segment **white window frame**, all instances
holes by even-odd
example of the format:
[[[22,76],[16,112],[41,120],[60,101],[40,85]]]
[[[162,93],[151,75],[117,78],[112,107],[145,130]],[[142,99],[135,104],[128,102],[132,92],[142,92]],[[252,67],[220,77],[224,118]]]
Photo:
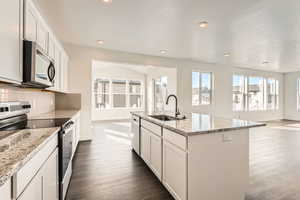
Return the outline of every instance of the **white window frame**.
[[[233,91],[233,78],[234,76],[238,76],[243,77],[243,83],[244,81],[243,85],[244,89],[243,87],[243,102],[242,109],[238,110],[236,110],[232,108],[234,112],[235,111],[236,112],[245,111],[247,110],[248,100],[247,96],[248,92],[247,94],[248,88],[248,77],[244,75],[238,74],[233,74],[232,79],[232,93]],[[235,102],[232,102],[232,107],[234,103]],[[233,92],[232,95],[234,95]]]
[[[297,111],[300,112],[300,78],[298,79],[297,80],[297,88],[296,86],[297,90],[296,92],[297,96]]]
[[[245,83],[244,86],[245,95],[244,100],[244,108],[241,110],[234,110],[233,107],[233,101],[232,104],[232,108],[233,112],[251,112],[270,111],[274,111],[279,110],[279,105],[280,89],[279,91],[280,85],[280,81],[277,79],[273,77],[268,77],[253,75],[245,75],[237,73],[234,73],[232,76],[232,89],[233,87],[233,76],[243,76],[244,78]],[[263,80],[263,104],[262,109],[254,110],[250,110],[249,107],[249,78],[251,77],[258,78],[262,78]],[[274,109],[267,109],[267,81],[270,79],[275,80],[277,94],[276,93],[277,97],[275,100],[275,104]],[[233,89],[232,91],[232,96],[233,94]]]
[[[93,100],[93,108],[99,110],[143,110],[145,105],[144,83],[144,80],[138,79],[128,79],[116,78],[98,77],[94,79],[93,84],[94,84],[97,79],[109,80],[109,91],[108,93],[104,93],[109,95],[109,104],[108,108],[96,108],[95,100]],[[124,95],[126,96],[126,106],[124,107],[113,107],[113,102],[114,94],[122,94],[120,93],[114,93],[113,91],[113,87],[112,85],[114,80],[126,81],[126,87]],[[141,103],[141,107],[138,107],[134,108],[130,107],[130,95],[139,95],[130,93],[129,88],[129,82],[132,81],[141,82],[141,89],[140,93],[142,101]],[[94,90],[93,93],[94,96],[96,94]]]
[[[264,77],[260,76],[248,76],[247,81],[248,81],[247,84],[247,110],[251,112],[252,111],[262,111],[266,110],[265,102],[266,86],[266,79]],[[258,78],[262,79],[263,83],[262,96],[262,104],[261,109],[250,110],[250,103],[249,88],[250,78]]]
[[[192,70],[192,73],[196,72],[199,73],[199,95],[198,93],[199,97],[199,104],[197,105],[193,104],[193,100],[192,102],[192,106],[196,107],[197,106],[208,106],[212,105],[213,99],[214,83],[214,79],[213,72],[206,71]],[[210,85],[211,87],[209,95],[210,95],[210,102],[208,104],[204,104],[202,101],[201,95],[202,81],[201,74],[210,74]],[[193,82],[192,83],[192,90],[193,88]],[[193,79],[191,80],[193,81]]]

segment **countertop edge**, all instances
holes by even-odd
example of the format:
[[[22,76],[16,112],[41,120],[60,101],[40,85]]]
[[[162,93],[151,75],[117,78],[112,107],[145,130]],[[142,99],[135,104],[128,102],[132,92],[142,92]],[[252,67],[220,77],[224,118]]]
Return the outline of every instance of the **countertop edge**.
[[[46,144],[59,132],[60,128],[61,127],[53,127],[57,129],[40,144],[33,149],[35,150],[33,150],[22,159],[15,164],[14,165],[13,169],[12,169],[7,173],[1,176],[0,177],[0,187],[2,186],[12,177],[24,166],[28,163],[27,162],[31,160]]]
[[[145,120],[153,123],[169,130],[179,134],[186,137],[199,135],[206,134],[218,133],[223,132],[237,130],[248,129],[253,128],[266,126],[266,124],[264,123],[259,123],[251,125],[238,127],[223,128],[219,129],[210,130],[194,132],[187,132],[181,131],[175,128],[169,126],[163,123],[163,122],[161,123],[156,120],[153,119],[153,120],[146,116],[146,117],[138,113],[131,112],[131,114],[141,118]]]

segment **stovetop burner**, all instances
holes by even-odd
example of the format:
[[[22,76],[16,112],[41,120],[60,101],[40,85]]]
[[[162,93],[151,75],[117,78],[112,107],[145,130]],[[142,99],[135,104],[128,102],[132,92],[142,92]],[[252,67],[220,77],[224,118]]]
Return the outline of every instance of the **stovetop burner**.
[[[8,131],[15,130],[30,129],[47,128],[58,127],[62,127],[66,122],[70,120],[70,118],[65,118],[45,119],[27,119],[27,117],[26,115],[22,115],[20,116],[14,117],[2,120],[0,120],[0,131]]]

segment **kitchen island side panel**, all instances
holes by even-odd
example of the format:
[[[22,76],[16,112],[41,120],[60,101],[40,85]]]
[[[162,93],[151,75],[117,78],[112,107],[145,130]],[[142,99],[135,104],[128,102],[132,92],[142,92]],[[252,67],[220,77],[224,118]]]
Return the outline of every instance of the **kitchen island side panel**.
[[[188,158],[188,200],[195,200],[205,199],[214,200],[245,200],[245,195],[249,185],[249,129],[243,129],[239,130],[230,131],[213,134],[208,134],[188,137],[188,147],[189,151]]]

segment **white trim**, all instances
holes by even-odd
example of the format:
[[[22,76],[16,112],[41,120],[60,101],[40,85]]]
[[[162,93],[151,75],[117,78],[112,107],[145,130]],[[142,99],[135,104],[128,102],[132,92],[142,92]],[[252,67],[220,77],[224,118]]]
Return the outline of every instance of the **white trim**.
[[[245,97],[244,98],[244,102],[243,109],[241,110],[234,110],[232,107],[233,112],[257,112],[274,111],[278,111],[279,109],[279,93],[280,83],[278,79],[272,77],[253,75],[245,75],[238,73],[234,73],[231,77],[238,76],[244,77],[244,93]],[[261,78],[263,81],[263,104],[262,109],[252,110],[249,109],[249,79],[251,78]],[[268,91],[267,87],[268,83],[268,80],[274,80],[275,82],[275,103],[274,108],[268,109],[267,106],[267,99]],[[233,87],[233,77],[232,79],[232,89]],[[233,102],[232,105],[233,107]]]
[[[192,102],[191,102],[193,107],[204,106],[211,106],[213,104],[214,88],[214,77],[213,72],[209,71],[203,71],[198,69],[194,69],[193,68],[192,73],[197,72],[199,73],[199,95],[198,93],[199,99],[199,104],[196,104],[198,105],[193,104],[193,76],[192,79]],[[201,99],[201,95],[202,81],[201,74],[210,74],[210,99],[209,97],[210,102],[208,104],[204,104]]]
[[[96,104],[94,99],[93,101],[93,105],[94,109],[99,110],[143,110],[145,105],[144,90],[144,80],[138,79],[128,79],[100,77],[95,77],[92,84],[93,84],[93,88],[94,87],[95,81],[99,79],[106,80],[110,81],[109,82],[109,90],[107,93],[96,93],[94,89],[92,90],[93,96],[98,95],[108,95],[109,97],[109,106],[106,108],[96,108]],[[125,93],[114,93],[113,90],[113,85],[112,85],[114,80],[126,81],[125,82]],[[125,95],[125,100],[126,104],[125,107],[113,107],[113,101],[114,95]],[[130,96],[132,95],[140,95],[141,97],[141,107],[130,107]],[[139,82],[141,85],[140,93],[130,93],[129,88],[130,88],[129,85],[130,81],[132,81]]]

